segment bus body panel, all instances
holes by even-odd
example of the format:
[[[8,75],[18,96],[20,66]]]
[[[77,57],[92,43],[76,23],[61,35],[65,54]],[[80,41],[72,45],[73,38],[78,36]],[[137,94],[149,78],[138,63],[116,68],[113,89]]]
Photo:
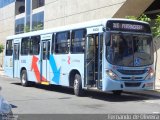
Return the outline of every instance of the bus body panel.
[[[4,71],[5,75],[9,76],[9,77],[13,78],[13,56],[5,56],[4,61]]]
[[[105,26],[109,20],[105,19],[104,20],[100,20],[62,27],[57,28],[48,30],[43,30],[35,32],[26,33],[18,35],[7,37],[7,40],[14,39],[14,45],[19,44],[19,49],[21,49],[21,43],[20,45],[21,38],[25,37],[40,36],[40,50],[39,55],[28,55],[22,56],[24,55],[19,54],[19,61],[13,61],[14,54],[11,56],[5,56],[4,62],[5,74],[11,77],[15,76],[20,78],[20,74],[24,68],[27,72],[28,81],[32,81],[38,83],[45,83],[66,86],[70,87],[70,73],[74,70],[78,71],[81,77],[82,83],[82,88],[84,89],[95,88],[105,92],[107,91],[122,90],[138,90],[153,89],[154,85],[154,76],[152,79],[146,80],[149,70],[150,69],[154,69],[153,65],[149,65],[140,67],[124,67],[116,65],[113,65],[107,61],[106,56],[106,52],[107,48],[105,43],[110,40],[110,33],[111,33],[110,29]],[[94,43],[95,51],[94,55],[96,55],[96,52],[102,53],[102,58],[99,56],[97,57],[102,59],[101,60],[97,60],[96,56],[93,65],[90,66],[89,70],[93,70],[90,68],[94,68],[96,71],[96,73],[90,75],[94,75],[94,81],[88,81],[89,72],[87,70],[89,69],[86,66],[87,64],[87,57],[86,53],[89,52],[85,50],[84,54],[80,53],[74,54],[70,52],[62,54],[58,54],[52,51],[52,39],[56,39],[51,35],[55,35],[59,32],[69,31],[72,38],[72,30],[77,30],[82,28],[87,30],[86,35],[85,44],[88,45],[86,41],[90,42],[89,36],[93,37],[96,42]],[[117,20],[122,21],[122,24],[129,21],[146,24],[148,23],[131,20],[117,19],[112,19],[115,21],[113,28],[114,32],[120,33],[125,31],[116,30],[124,27],[127,30],[131,30],[128,32],[131,36],[131,34],[139,34],[144,35],[144,33],[136,33],[131,31],[132,27],[141,31],[140,26],[133,25],[129,25],[129,24],[121,26],[121,24],[115,22]],[[122,74],[123,70],[129,71],[134,70],[147,71],[143,74],[127,75]],[[120,78],[117,80],[113,80],[107,73],[109,69]],[[102,48],[102,51],[99,51],[99,46]],[[102,63],[100,66],[97,61]],[[98,78],[97,76],[97,72],[99,69]],[[70,43],[73,41],[70,37]],[[102,45],[98,45],[101,41]],[[102,36],[103,40],[100,40]],[[89,49],[92,46],[88,46]],[[96,67],[94,64],[98,65]],[[19,38],[19,43],[18,41]]]
[[[61,55],[56,54],[58,55],[51,55],[53,58],[50,59],[50,67],[51,65],[50,70],[51,68],[50,73],[50,83],[53,84],[65,86],[69,86],[69,75],[72,70],[78,70],[83,77],[84,71],[84,55],[75,55],[71,54]]]
[[[127,67],[112,65],[110,64],[105,60],[104,70],[111,70],[118,75],[119,80],[114,80],[109,77],[106,73],[107,72],[103,72],[104,74],[103,82],[103,86],[102,90],[105,91],[121,90],[126,91],[130,91],[147,90],[152,90],[154,89],[155,75],[153,78],[149,79],[147,79],[148,73],[151,70],[149,69],[154,69],[154,65],[152,65],[141,67]],[[117,71],[127,71],[125,70],[132,71],[141,71],[139,72],[145,71],[147,71],[142,74],[128,75],[125,75]]]

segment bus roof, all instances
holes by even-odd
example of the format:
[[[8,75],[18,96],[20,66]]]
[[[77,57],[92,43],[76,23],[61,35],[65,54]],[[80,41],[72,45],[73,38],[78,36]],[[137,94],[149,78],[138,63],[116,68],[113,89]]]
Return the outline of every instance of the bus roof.
[[[107,21],[112,20],[117,21],[115,20],[120,21],[130,21],[142,23],[147,24],[149,23],[145,22],[144,22],[136,20],[125,19],[117,18],[112,18],[108,19],[103,19],[90,21],[81,23],[73,24],[64,26],[58,27],[47,29],[36,31],[34,31],[26,33],[19,34],[10,36],[7,37],[7,41],[9,39],[14,39],[30,36],[34,36],[39,35],[52,33],[61,32],[69,30],[79,29],[92,27],[97,26],[105,26],[107,22]]]

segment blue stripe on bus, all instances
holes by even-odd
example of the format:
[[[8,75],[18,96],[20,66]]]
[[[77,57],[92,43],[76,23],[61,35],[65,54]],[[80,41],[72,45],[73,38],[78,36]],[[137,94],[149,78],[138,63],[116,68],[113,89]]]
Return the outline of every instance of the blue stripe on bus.
[[[58,69],[56,65],[55,59],[54,59],[53,55],[50,55],[50,60],[49,60],[51,67],[53,74],[54,72],[54,78],[53,76],[52,81],[56,83],[57,84],[59,84],[60,78],[60,68]]]

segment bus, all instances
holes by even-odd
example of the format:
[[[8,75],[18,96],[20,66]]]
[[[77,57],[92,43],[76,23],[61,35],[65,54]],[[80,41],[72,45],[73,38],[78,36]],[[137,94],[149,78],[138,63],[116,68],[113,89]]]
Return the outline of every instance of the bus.
[[[122,19],[110,18],[112,19],[105,19],[97,20],[81,23],[50,29],[43,30],[20,34],[15,35],[7,37],[6,41],[4,65],[4,70],[6,75],[13,78],[20,78],[22,86],[28,86],[32,82],[41,84],[46,85],[57,85],[69,87],[73,88],[75,95],[80,96],[84,93],[84,90],[93,90],[105,92],[112,92],[119,95],[124,91],[129,91],[152,90],[154,87],[155,77],[154,62],[154,58],[153,41],[150,27],[148,23],[134,20]]]

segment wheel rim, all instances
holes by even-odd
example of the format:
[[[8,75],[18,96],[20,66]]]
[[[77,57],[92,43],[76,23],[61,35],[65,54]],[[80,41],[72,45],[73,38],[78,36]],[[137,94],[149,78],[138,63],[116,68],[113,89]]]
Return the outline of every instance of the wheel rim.
[[[26,80],[25,79],[25,75],[23,73],[22,78],[22,84],[25,84]]]
[[[76,78],[74,84],[74,89],[77,90],[78,88],[78,80]]]

